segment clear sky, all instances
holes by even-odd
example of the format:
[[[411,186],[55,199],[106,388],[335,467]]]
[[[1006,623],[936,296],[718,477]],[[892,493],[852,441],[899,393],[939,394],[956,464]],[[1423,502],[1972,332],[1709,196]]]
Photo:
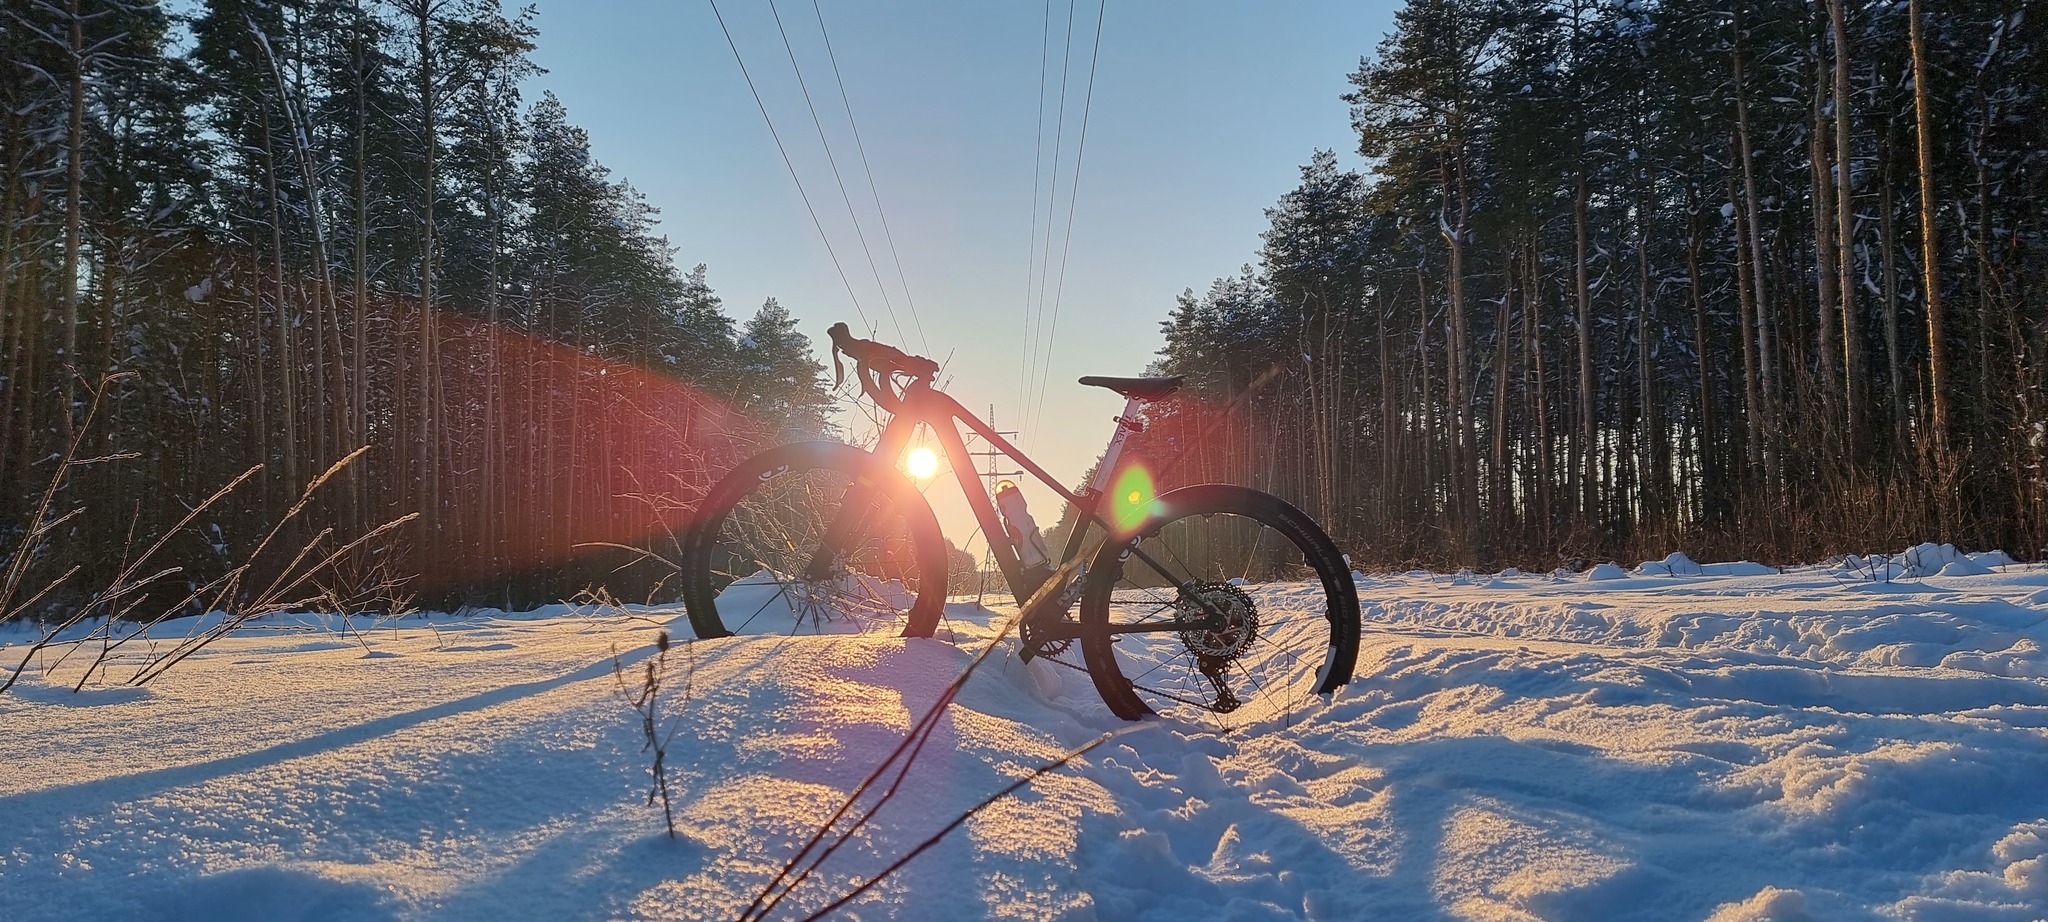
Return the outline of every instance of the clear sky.
[[[948,391],[978,413],[993,405],[1000,429],[1024,428],[1020,443],[1062,480],[1076,481],[1105,443],[1121,398],[1073,383],[1080,374],[1139,375],[1161,344],[1159,325],[1183,288],[1201,289],[1255,257],[1267,208],[1298,181],[1298,168],[1320,146],[1358,165],[1344,102],[1346,79],[1392,25],[1393,1],[1107,0],[1091,103],[1086,98],[1098,3],[1075,0],[1063,130],[1058,115],[1069,5],[1053,2],[1041,121],[1041,59],[1048,5],[1024,0],[819,0],[822,17],[895,246],[891,256],[811,0],[776,0],[781,19],[905,336],[897,335],[766,0],[720,0],[725,21],[854,291],[851,298],[780,155],[708,1],[698,0],[539,0],[539,63],[550,70],[529,88],[553,90],[591,137],[596,157],[655,204],[681,265],[709,264],[709,281],[742,322],[769,296],[789,307],[824,358],[825,328],[839,319],[862,328],[852,297],[875,323],[878,338],[948,363]],[[974,523],[945,482],[931,492],[949,537],[964,545]],[[1052,317],[1070,194],[1078,188],[1055,328]],[[1058,187],[1041,311],[1039,268],[1055,174]],[[1027,378],[1047,382],[1032,426],[1022,396]],[[1050,492],[1027,493],[1042,525],[1059,514]],[[1090,108],[1078,187],[1073,173],[1084,108]],[[1056,334],[1049,352],[1027,329]],[[917,320],[895,271],[898,256]],[[1047,371],[1024,370],[1036,350]]]

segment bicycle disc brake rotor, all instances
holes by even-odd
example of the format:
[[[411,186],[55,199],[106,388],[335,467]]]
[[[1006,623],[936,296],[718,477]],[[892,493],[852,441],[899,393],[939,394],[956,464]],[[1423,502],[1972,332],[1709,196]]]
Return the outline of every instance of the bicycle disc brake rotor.
[[[1184,590],[1175,605],[1178,619],[1187,622],[1211,622],[1215,617],[1211,611],[1221,612],[1221,623],[1179,631],[1180,639],[1200,659],[1228,660],[1241,655],[1248,650],[1257,636],[1258,612],[1250,597],[1239,587],[1225,583],[1196,582],[1191,593]]]

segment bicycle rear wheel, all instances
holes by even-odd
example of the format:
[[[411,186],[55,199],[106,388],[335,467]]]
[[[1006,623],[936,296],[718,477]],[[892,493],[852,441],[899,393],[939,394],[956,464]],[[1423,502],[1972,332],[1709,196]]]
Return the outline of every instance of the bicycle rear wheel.
[[[1127,539],[1110,541],[1097,553],[1082,597],[1080,634],[1083,655],[1097,689],[1113,712],[1129,720],[1157,713],[1231,729],[1258,722],[1290,719],[1349,681],[1357,653],[1360,617],[1356,589],[1341,553],[1311,518],[1275,496],[1234,485],[1197,485],[1160,495],[1155,513]]]
[[[904,476],[869,452],[834,442],[809,442],[781,446],[744,461],[708,492],[683,552],[683,598],[697,635],[706,638],[738,633],[840,633],[891,631],[907,636],[931,636],[945,601],[947,547],[929,505]]]

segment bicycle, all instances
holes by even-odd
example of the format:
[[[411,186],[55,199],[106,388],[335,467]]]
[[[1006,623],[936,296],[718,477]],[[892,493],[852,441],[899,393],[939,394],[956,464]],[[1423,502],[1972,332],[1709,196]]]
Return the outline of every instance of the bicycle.
[[[939,365],[884,344],[852,337],[843,323],[832,326],[834,368],[850,356],[862,394],[891,415],[871,450],[825,440],[785,444],[743,461],[709,490],[682,548],[683,602],[700,639],[771,630],[838,632],[901,627],[903,637],[930,637],[944,614],[950,550],[928,503],[897,465],[920,426],[934,432],[1020,612],[1016,622],[1025,661],[1041,657],[1087,672],[1111,712],[1132,721],[1157,712],[1247,723],[1290,714],[1349,682],[1359,644],[1360,608],[1347,561],[1313,519],[1276,496],[1226,483],[1185,486],[1154,495],[1142,465],[1118,467],[1128,438],[1143,429],[1142,409],[1177,392],[1183,378],[1082,377],[1080,384],[1108,388],[1127,399],[1097,471],[1082,492],[1072,492],[984,422],[933,385]],[[1011,482],[998,483],[993,501],[968,453],[961,425],[1062,497],[1077,516],[1057,559],[1050,556]],[[1065,659],[1078,648],[1084,666]]]

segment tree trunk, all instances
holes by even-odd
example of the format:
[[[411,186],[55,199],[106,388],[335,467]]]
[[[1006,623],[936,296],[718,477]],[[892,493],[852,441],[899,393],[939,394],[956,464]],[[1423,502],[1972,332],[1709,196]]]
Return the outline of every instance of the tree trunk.
[[[1904,388],[1902,350],[1899,321],[1899,275],[1897,265],[1898,239],[1895,224],[1896,191],[1891,175],[1890,158],[1887,154],[1878,212],[1882,259],[1883,332],[1885,341],[1888,409],[1885,415],[1893,442],[1892,447],[1894,455],[1902,454],[1910,427],[1905,423],[1907,406]]]
[[[1452,188],[1445,190],[1457,197],[1457,219],[1446,235],[1449,241],[1449,262],[1447,280],[1450,315],[1450,340],[1447,351],[1448,402],[1450,407],[1451,470],[1455,516],[1453,537],[1457,551],[1463,554],[1469,551],[1476,519],[1475,438],[1468,351],[1470,342],[1464,295],[1464,256],[1469,223],[1470,200],[1466,177],[1465,152],[1460,139],[1455,161],[1455,178]]]
[[[1594,410],[1595,381],[1593,377],[1591,304],[1588,259],[1588,184],[1581,165],[1575,184],[1574,209],[1575,264],[1575,286],[1579,383],[1578,410],[1581,445],[1579,464],[1581,525],[1592,525],[1599,519],[1596,478],[1597,446]]]
[[[274,347],[277,353],[275,363],[279,371],[283,482],[280,486],[286,495],[293,495],[305,485],[300,478],[298,447],[299,436],[295,384],[296,368],[292,332],[294,324],[284,277],[283,208],[276,170],[276,144],[268,107],[259,104],[265,190],[268,200],[268,214],[271,245],[272,292],[275,310]]]
[[[351,65],[353,69],[355,104],[354,110],[353,247],[352,321],[349,364],[350,429],[348,443],[351,450],[371,442],[366,366],[368,316],[367,301],[368,275],[367,122],[369,79],[369,65],[364,40],[365,20],[361,2],[357,0],[351,25]],[[371,505],[370,486],[372,469],[359,468],[350,472],[353,488],[352,526],[359,531],[365,527]],[[374,465],[384,460],[380,455],[367,459]]]
[[[1733,73],[1737,120],[1737,134],[1743,193],[1742,212],[1746,225],[1753,304],[1753,328],[1746,328],[1744,336],[1755,340],[1755,364],[1749,367],[1755,372],[1755,392],[1750,399],[1752,457],[1761,462],[1767,485],[1774,490],[1778,484],[1778,457],[1774,441],[1775,427],[1770,414],[1776,406],[1777,395],[1771,345],[1771,313],[1766,284],[1766,263],[1762,240],[1760,204],[1754,172],[1754,159],[1748,113],[1744,43],[1743,0],[1733,3]]]
[[[1945,320],[1941,283],[1939,230],[1937,222],[1938,201],[1935,197],[1931,105],[1928,85],[1931,74],[1926,61],[1920,0],[1909,0],[1909,36],[1914,88],[1917,160],[1920,192],[1920,228],[1928,349],[1928,392],[1931,410],[1931,425],[1938,459],[1945,462],[1949,451],[1950,419],[1947,390],[1950,377],[1945,338]]]
[[[1863,323],[1856,306],[1856,278],[1854,211],[1855,202],[1849,69],[1851,60],[1844,0],[1829,0],[1829,12],[1835,50],[1834,83],[1836,240],[1839,250],[1838,262],[1843,359],[1846,443],[1852,456],[1861,453],[1866,416]]]
[[[255,36],[272,72],[278,90],[280,107],[286,119],[286,127],[293,140],[292,149],[298,164],[305,195],[305,212],[312,251],[314,295],[310,300],[311,317],[309,327],[312,348],[307,405],[316,422],[311,428],[314,467],[323,467],[335,458],[328,445],[330,418],[326,405],[324,384],[329,371],[326,350],[327,323],[336,311],[332,301],[333,283],[328,261],[325,227],[317,177],[309,144],[308,125],[300,113],[268,37],[257,32]],[[291,478],[296,490],[298,480]]]
[[[413,446],[421,531],[431,537],[440,527],[439,442],[436,411],[439,372],[436,345],[435,293],[437,165],[438,148],[436,59],[431,20],[438,4],[432,0],[415,0],[412,8],[417,26],[416,80],[420,103],[421,182],[419,215],[422,237],[418,274],[420,287],[416,426]]]
[[[1696,216],[1685,246],[1687,265],[1688,296],[1694,319],[1694,343],[1698,376],[1698,417],[1697,421],[1699,468],[1698,500],[1696,514],[1704,521],[1717,524],[1719,517],[1713,505],[1719,502],[1721,492],[1719,455],[1720,443],[1711,384],[1707,309],[1702,290],[1698,220]]]
[[[0,489],[12,493],[15,484],[12,448],[18,435],[26,436],[26,431],[16,428],[14,397],[25,373],[28,345],[22,337],[28,311],[25,300],[15,298],[15,249],[22,185],[16,146],[22,138],[20,116],[7,113],[4,161],[8,167],[4,181],[4,193],[0,193],[0,358],[0,420]]]
[[[60,377],[58,414],[60,444],[69,445],[73,439],[77,376],[82,370],[77,365],[79,306],[78,273],[82,257],[81,238],[84,158],[85,56],[79,0],[68,0],[66,11],[68,22],[68,49],[72,71],[70,75],[66,141],[66,205],[63,262],[59,283],[61,316],[58,373]]]
[[[1552,430],[1550,426],[1542,327],[1543,309],[1542,260],[1539,248],[1540,233],[1531,232],[1528,248],[1525,302],[1526,347],[1533,366],[1533,399],[1532,416],[1535,422],[1537,498],[1542,532],[1547,538],[1556,525],[1553,490],[1553,457]]]
[[[1814,232],[1814,259],[1816,268],[1819,387],[1823,418],[1822,432],[1828,456],[1838,456],[1843,449],[1844,435],[1839,333],[1840,307],[1846,294],[1837,290],[1841,277],[1836,263],[1838,253],[1833,233],[1835,220],[1834,188],[1827,140],[1828,126],[1824,110],[1827,83],[1824,59],[1815,54],[1815,79],[1810,98],[1810,117],[1808,151],[1813,192],[1811,215]]]
[[[1751,258],[1746,196],[1738,195],[1735,181],[1731,178],[1728,189],[1737,211],[1731,223],[1734,236],[1739,311],[1738,336],[1743,362],[1743,455],[1747,468],[1747,479],[1752,479],[1763,471],[1762,454],[1762,406],[1757,331],[1757,303],[1752,277],[1756,270]]]
[[[1660,459],[1661,425],[1656,394],[1653,335],[1662,335],[1655,323],[1648,255],[1648,228],[1642,216],[1646,213],[1640,198],[1638,202],[1637,285],[1638,336],[1637,340],[1639,425],[1640,431],[1636,456],[1638,473],[1639,511],[1645,524],[1656,527],[1662,517],[1664,508]]]
[[[1511,515],[1509,499],[1512,490],[1509,481],[1507,417],[1510,338],[1510,317],[1517,280],[1510,257],[1501,299],[1496,311],[1494,355],[1494,392],[1491,427],[1491,460],[1488,482],[1488,517],[1490,542],[1496,549],[1504,542],[1504,532]]]

